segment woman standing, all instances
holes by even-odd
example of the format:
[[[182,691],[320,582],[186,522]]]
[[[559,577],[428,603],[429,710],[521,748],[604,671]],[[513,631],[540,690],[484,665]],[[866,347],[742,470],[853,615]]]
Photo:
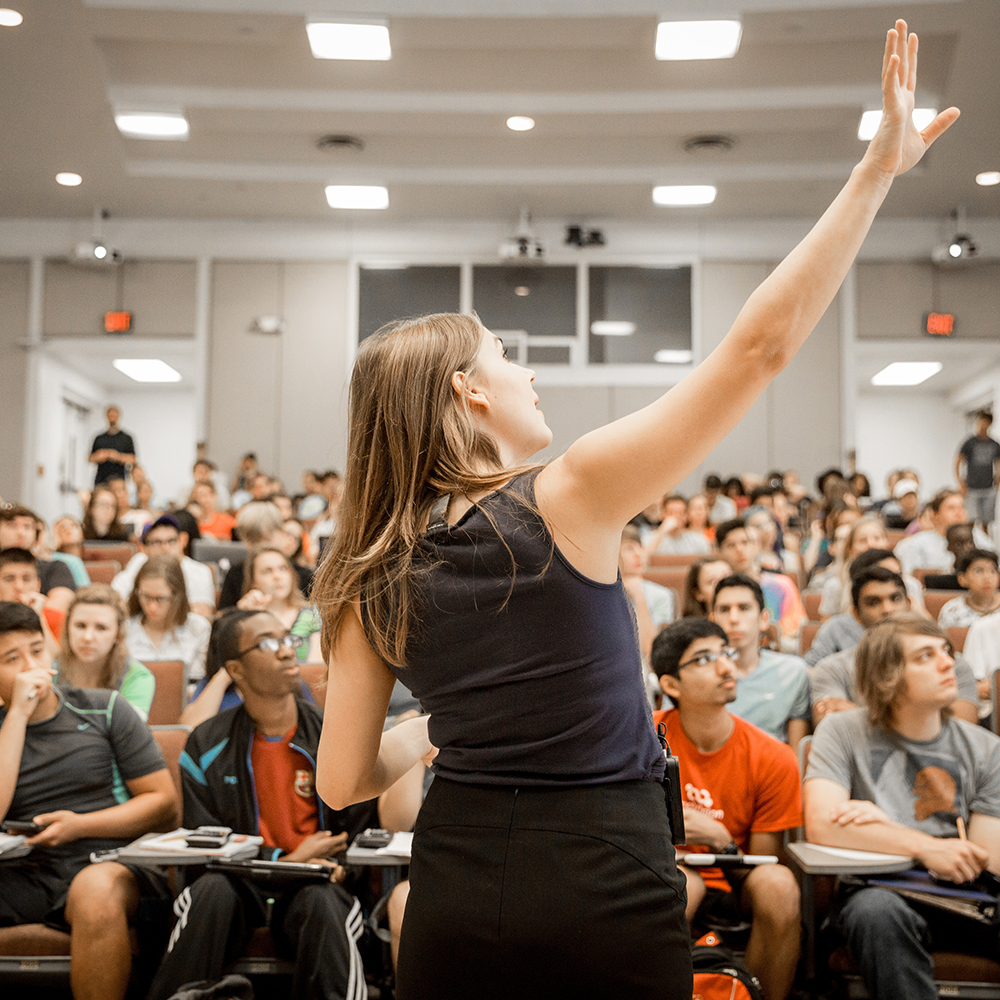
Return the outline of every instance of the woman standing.
[[[130,657],[125,639],[126,611],[123,601],[109,585],[96,584],[78,590],[69,608],[61,640],[58,664],[58,683],[83,688],[101,688],[117,690],[145,721],[148,715],[155,691],[155,679],[150,671],[137,660]]]
[[[472,316],[440,315],[397,324],[365,341],[353,370],[346,492],[332,549],[314,581],[330,668],[316,789],[335,809],[379,794],[421,760],[434,756],[436,776],[417,822],[397,975],[397,997],[584,995],[675,998],[691,997],[690,943],[661,784],[664,762],[642,691],[639,655],[617,564],[621,530],[628,520],[692,472],[743,416],[797,350],[832,300],[896,174],[910,168],[958,115],[952,108],[919,134],[911,123],[916,72],[916,41],[901,20],[887,35],[883,72],[885,112],[880,129],[841,194],[806,238],[754,293],[724,341],[698,368],[658,401],[582,438],[543,469],[526,463],[552,440],[532,385],[534,373],[505,361],[503,345]],[[395,674],[405,681],[430,714],[382,731]]]
[[[127,626],[126,638],[133,656],[142,661],[179,660],[184,663],[185,682],[201,678],[204,674],[206,656],[211,627],[207,619],[190,611],[181,564],[171,556],[152,556],[139,568],[128,603],[129,620]]]

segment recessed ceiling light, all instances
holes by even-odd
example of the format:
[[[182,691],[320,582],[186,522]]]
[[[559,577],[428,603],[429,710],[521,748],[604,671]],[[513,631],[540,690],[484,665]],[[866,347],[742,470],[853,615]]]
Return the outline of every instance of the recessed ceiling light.
[[[987,171],[976,174],[976,183],[981,186],[992,186],[1000,184],[1000,171]]]
[[[168,364],[160,359],[146,358],[144,359],[116,359],[112,361],[113,367],[135,381],[146,383],[174,383],[182,380],[181,374]]]
[[[858,129],[858,140],[868,141],[873,138],[881,121],[883,112],[881,109],[864,111]],[[912,114],[912,121],[918,130],[924,129],[933,121],[937,114],[936,109],[924,108],[915,108]]]
[[[0,8],[0,26],[5,27],[15,27],[19,25],[23,22],[23,16],[16,10],[5,8]]]
[[[636,324],[632,322],[628,321],[599,320],[591,323],[590,330],[591,334],[601,336],[628,336],[634,334],[636,329]]]
[[[387,188],[379,186],[338,185],[328,185],[325,189],[327,201],[331,208],[376,210],[389,208],[389,198]]]
[[[672,364],[688,364],[692,362],[693,358],[693,352],[689,350],[680,350],[662,349],[655,352],[654,359],[657,363]]]
[[[911,386],[920,384],[939,372],[943,366],[941,362],[896,362],[888,365],[871,378],[871,384],[878,386]]]
[[[72,187],[79,186],[82,182],[82,176],[76,173],[70,172],[61,172],[56,174],[55,179],[57,183],[63,186]]]
[[[657,27],[655,46],[655,57],[659,60],[694,60],[732,58],[738,51],[742,29],[740,20],[703,20],[699,21],[661,21]]]
[[[318,59],[367,60],[385,61],[392,59],[388,28],[384,22],[350,22],[309,19],[306,26],[307,34],[313,56]]]
[[[189,136],[189,124],[183,113],[175,112],[123,112],[115,112],[115,122],[122,134],[134,138],[169,140],[186,140]]]
[[[506,120],[506,124],[509,129],[516,131],[528,131],[534,128],[536,122],[532,118],[525,116],[511,116]]]
[[[514,288],[514,294],[519,297],[526,297],[530,295],[531,290],[529,286],[523,285],[519,285]]]
[[[669,185],[654,187],[652,195],[654,204],[668,206],[694,206],[711,204],[715,199],[718,189],[713,185]]]

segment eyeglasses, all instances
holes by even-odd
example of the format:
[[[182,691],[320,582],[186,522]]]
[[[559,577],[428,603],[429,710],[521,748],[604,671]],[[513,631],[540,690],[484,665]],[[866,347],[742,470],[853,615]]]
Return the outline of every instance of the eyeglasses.
[[[161,547],[175,544],[179,539],[179,535],[175,535],[168,538],[151,539],[147,538],[142,544],[146,547]]]
[[[705,651],[698,654],[694,657],[678,665],[678,669],[692,665],[703,667],[714,664],[721,656],[732,661],[737,656],[738,651],[735,647],[727,646],[716,652]]]
[[[305,641],[305,637],[289,633],[281,637],[268,636],[246,649],[239,651],[238,657],[256,649],[276,654],[282,646],[294,650],[299,649]]]
[[[172,600],[172,596],[161,596],[151,595],[139,592],[137,596],[139,601],[143,603],[158,605],[163,604],[168,604]]]

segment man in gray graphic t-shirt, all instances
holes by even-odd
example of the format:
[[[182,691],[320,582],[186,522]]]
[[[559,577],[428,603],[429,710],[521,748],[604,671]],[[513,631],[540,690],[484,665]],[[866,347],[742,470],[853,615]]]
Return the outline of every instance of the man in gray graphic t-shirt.
[[[960,488],[965,495],[966,506],[971,519],[979,522],[985,531],[994,520],[997,494],[997,484],[1000,479],[1000,444],[988,434],[993,420],[991,412],[983,411],[976,415],[976,434],[963,442],[956,457],[955,472]]]
[[[980,727],[952,717],[950,708],[958,693],[953,660],[945,633],[933,623],[915,614],[893,616],[868,630],[857,649],[855,684],[866,707],[829,714],[816,729],[804,783],[804,813],[807,841],[828,846],[911,856],[938,878],[958,884],[973,880],[985,869],[1000,870],[1000,739]],[[841,900],[837,920],[873,1000],[897,996],[902,983],[910,1000],[937,999],[928,945],[947,929],[888,889],[866,885]],[[995,935],[987,947],[995,952]]]

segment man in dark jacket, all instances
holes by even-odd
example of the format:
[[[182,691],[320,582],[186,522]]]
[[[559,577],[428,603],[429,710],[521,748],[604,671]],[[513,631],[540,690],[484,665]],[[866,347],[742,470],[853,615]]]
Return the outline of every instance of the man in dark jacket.
[[[302,638],[290,634],[271,613],[234,610],[214,623],[210,650],[233,678],[244,704],[211,718],[193,731],[180,758],[186,827],[221,826],[263,837],[262,859],[326,864],[332,873],[329,881],[291,881],[262,888],[243,878],[215,872],[204,873],[180,893],[173,907],[178,919],[150,994],[150,1000],[169,997],[187,982],[218,979],[225,967],[242,953],[255,927],[269,923],[277,951],[295,959],[295,970],[290,997],[294,1000],[318,997],[360,999],[367,996],[361,960],[356,944],[364,925],[359,901],[343,888],[344,869],[332,861],[364,827],[378,826],[378,807],[375,799],[334,812],[315,794],[315,760],[321,729],[322,711],[299,698],[301,676],[295,651]]]

